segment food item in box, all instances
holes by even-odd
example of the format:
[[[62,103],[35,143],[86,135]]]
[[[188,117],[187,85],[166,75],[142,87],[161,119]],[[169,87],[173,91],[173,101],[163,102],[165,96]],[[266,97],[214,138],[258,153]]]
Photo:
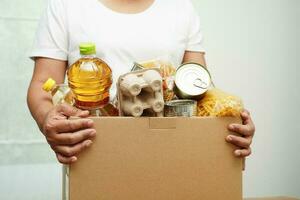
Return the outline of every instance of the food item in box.
[[[242,100],[238,97],[229,94],[224,92],[219,89],[215,88],[213,88],[206,92],[205,96],[198,103],[198,116],[212,116],[221,117],[228,116],[239,117],[240,113],[243,109],[243,105]]]
[[[90,110],[90,115],[93,116],[99,116],[97,117],[103,116],[101,117],[106,116],[119,116],[119,111],[113,103],[108,103],[108,104],[100,108],[96,109]]]
[[[109,66],[102,60],[96,57],[96,46],[92,43],[81,43],[80,46],[80,53],[82,57],[72,65],[70,67],[68,71],[68,79],[69,85],[73,92],[75,96],[75,106],[81,109],[89,110],[96,109],[100,108],[108,104],[109,100],[109,90],[112,84],[112,72]]]
[[[190,117],[197,116],[197,101],[191,100],[171,100],[173,101],[166,102],[164,111],[165,117]]]
[[[211,78],[210,74],[206,68],[199,64],[195,63],[186,63],[182,65],[176,70],[175,79],[175,86],[174,90],[177,97],[183,99],[193,99],[198,100],[202,98],[204,93],[208,90],[211,85]]]
[[[156,68],[160,70],[161,75],[163,79],[163,88],[164,94],[163,92],[164,98],[164,99],[166,102],[171,100],[173,99],[175,95],[173,90],[174,86],[174,82],[175,68],[172,64],[171,62],[162,60],[163,59],[159,59],[155,60],[152,60],[138,63],[141,64],[139,65],[147,69],[150,68]]]
[[[120,77],[117,84],[118,92],[118,103],[121,116],[130,116],[139,117],[143,115],[148,116],[155,116],[162,117],[163,115],[164,103],[162,85],[162,78],[160,74],[158,69],[147,69],[131,72],[121,76]]]
[[[74,104],[74,97],[72,92],[68,86],[69,85],[63,84],[56,84],[56,81],[51,78],[50,78],[44,83],[42,88],[47,92],[51,93],[52,97],[52,101],[53,105],[57,105],[59,104],[66,103],[72,105]]]

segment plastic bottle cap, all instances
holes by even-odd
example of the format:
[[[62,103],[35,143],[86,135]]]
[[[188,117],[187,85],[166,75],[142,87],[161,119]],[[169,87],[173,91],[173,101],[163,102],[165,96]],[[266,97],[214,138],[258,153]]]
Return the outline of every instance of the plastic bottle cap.
[[[50,78],[43,84],[43,88],[42,86],[43,90],[44,90],[48,92],[51,91],[51,90],[56,83],[56,81],[51,78]]]
[[[87,55],[96,54],[96,47],[94,43],[81,43],[79,47],[80,49],[80,54],[83,55]]]

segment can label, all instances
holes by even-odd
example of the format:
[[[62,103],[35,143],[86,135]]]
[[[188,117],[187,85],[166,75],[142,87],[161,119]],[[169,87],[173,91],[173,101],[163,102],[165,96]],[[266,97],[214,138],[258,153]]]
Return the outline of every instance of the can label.
[[[165,117],[192,117],[197,115],[197,102],[193,100],[172,100],[174,101],[170,101],[165,104],[165,108],[164,113],[165,113]]]

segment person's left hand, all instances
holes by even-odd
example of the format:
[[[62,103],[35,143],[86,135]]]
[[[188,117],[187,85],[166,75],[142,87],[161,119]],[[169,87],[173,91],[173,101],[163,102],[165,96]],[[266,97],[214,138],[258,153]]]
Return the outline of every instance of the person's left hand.
[[[243,123],[241,124],[231,124],[228,126],[228,130],[239,134],[239,136],[233,135],[229,135],[226,137],[226,141],[237,146],[240,149],[238,149],[234,151],[234,155],[238,157],[246,157],[250,155],[251,153],[251,146],[250,148],[255,131],[255,126],[251,118],[250,114],[247,110],[243,110],[245,111],[241,112],[241,116]]]

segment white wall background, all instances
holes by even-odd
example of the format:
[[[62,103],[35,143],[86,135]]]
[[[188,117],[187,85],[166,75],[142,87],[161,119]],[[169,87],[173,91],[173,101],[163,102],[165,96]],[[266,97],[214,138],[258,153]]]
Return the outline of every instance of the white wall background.
[[[223,89],[243,97],[247,108],[251,111],[256,124],[257,130],[253,146],[253,155],[247,160],[247,169],[244,175],[244,193],[246,197],[253,196],[265,196],[288,195],[300,198],[300,130],[299,126],[300,100],[299,74],[300,32],[300,0],[229,0],[225,1],[215,0],[194,0],[202,20],[208,64],[216,84]],[[0,199],[7,200],[23,199],[28,200],[53,200],[60,199],[60,166],[55,162],[55,158],[39,133],[27,110],[25,100],[26,91],[32,71],[32,62],[26,58],[33,38],[38,19],[44,4],[44,0],[0,0],[0,89],[1,93],[0,102],[0,107],[3,114],[0,119]]]

